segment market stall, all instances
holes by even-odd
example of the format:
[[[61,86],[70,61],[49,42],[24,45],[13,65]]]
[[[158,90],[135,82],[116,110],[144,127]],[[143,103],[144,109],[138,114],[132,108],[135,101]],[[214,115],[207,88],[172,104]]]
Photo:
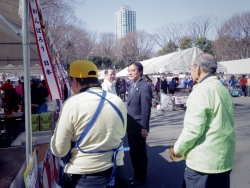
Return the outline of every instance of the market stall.
[[[43,172],[46,171],[44,166],[50,164],[46,161],[55,158],[50,154],[50,158],[46,157],[49,152],[49,145],[45,146],[45,151],[42,155],[38,153],[37,158],[40,158],[42,175],[38,177],[38,164],[36,160],[36,150],[33,149],[37,146],[41,146],[42,143],[49,143],[53,128],[59,115],[61,100],[61,93],[57,79],[59,76],[55,76],[56,71],[54,68],[62,72],[63,70],[58,59],[54,62],[56,50],[50,39],[48,31],[44,30],[44,21],[36,0],[32,1],[21,1],[9,0],[0,1],[0,66],[4,68],[6,72],[10,72],[14,74],[18,72],[22,72],[24,77],[24,83],[25,102],[24,115],[20,117],[13,113],[1,115],[1,122],[4,122],[5,129],[9,125],[16,126],[16,120],[20,119],[24,120],[25,126],[25,131],[19,135],[13,135],[15,140],[10,144],[15,147],[21,147],[25,146],[25,150],[18,150],[17,152],[26,151],[18,156],[12,147],[4,149],[11,159],[15,159],[15,163],[19,164],[15,166],[21,168],[18,173],[16,167],[11,176],[2,172],[3,177],[0,177],[0,187],[24,187],[24,181],[26,184],[32,173],[38,186],[45,178]],[[50,99],[45,111],[41,113],[31,115],[31,108],[35,105],[31,105],[30,94],[30,75],[33,71],[37,71],[41,69],[44,76],[48,87]],[[11,166],[11,160],[6,160],[5,156],[1,155],[0,160],[6,162],[0,164],[0,169],[6,169]],[[51,58],[49,50],[54,51]],[[65,78],[65,73],[60,75]],[[35,168],[30,168],[33,163]],[[47,176],[48,178],[51,174],[51,171]],[[49,44],[45,43],[49,40]],[[28,171],[29,176],[26,175]]]
[[[242,75],[245,75],[249,77],[250,73],[250,58],[246,59],[242,59],[234,60],[219,62],[218,64],[223,66],[227,68],[226,75],[227,73],[224,86],[227,87],[227,88],[232,96],[234,97],[243,96],[241,85],[239,81],[240,80]],[[232,75],[234,75],[237,81],[237,82],[234,87],[230,87],[228,83]],[[250,84],[248,84],[247,89],[248,96],[250,96]]]

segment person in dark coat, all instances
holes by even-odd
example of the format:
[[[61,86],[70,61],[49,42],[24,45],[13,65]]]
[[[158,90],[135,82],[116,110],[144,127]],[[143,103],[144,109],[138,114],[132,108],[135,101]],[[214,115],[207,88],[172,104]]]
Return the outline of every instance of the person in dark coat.
[[[130,187],[136,187],[146,183],[147,169],[148,160],[147,156],[146,145],[146,139],[148,135],[149,131],[149,122],[151,113],[152,101],[152,91],[151,87],[147,82],[142,79],[143,67],[141,63],[137,62],[133,62],[128,65],[129,78],[132,82],[129,88],[129,92],[127,102],[127,109],[128,113],[127,122],[127,130],[128,142],[130,149],[130,155],[132,163],[134,170],[134,175],[131,179],[129,177]]]
[[[160,88],[161,86],[161,82],[160,78],[157,78],[157,81],[155,85],[155,91],[157,92],[157,96],[160,91],[162,89]]]
[[[166,79],[165,77],[164,80],[161,80],[161,88],[165,94],[167,94],[168,84],[167,80]]]
[[[47,98],[49,94],[48,89],[46,83],[45,79],[44,81],[43,79],[41,82],[44,89],[44,93],[43,94],[44,98]]]
[[[117,78],[117,80],[115,84],[115,88],[116,90],[117,96],[120,96],[120,85],[121,83],[119,78]]]
[[[120,79],[120,97],[121,97],[124,102],[125,100],[126,86],[126,83],[124,79]]]
[[[31,88],[31,104],[38,104],[39,102],[39,93],[38,95],[39,92],[37,82],[35,80],[31,80],[30,82]]]
[[[66,83],[64,81],[63,91],[64,101],[69,97],[68,90]],[[100,85],[101,85],[101,84],[100,83]]]
[[[46,84],[45,80],[41,80],[43,81],[39,82],[38,93],[38,98],[37,96],[38,103],[37,103],[39,106],[40,107],[45,103],[47,99],[46,99],[48,96],[49,95],[48,90],[46,86]]]

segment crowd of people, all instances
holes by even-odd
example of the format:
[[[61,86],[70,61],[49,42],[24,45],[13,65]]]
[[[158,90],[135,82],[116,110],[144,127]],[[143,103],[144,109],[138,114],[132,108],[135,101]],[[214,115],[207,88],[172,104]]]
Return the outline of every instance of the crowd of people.
[[[12,114],[13,112],[17,112],[19,109],[23,110],[24,104],[24,83],[22,80],[18,80],[18,81],[17,85],[11,83],[11,82],[8,78],[7,81],[3,83],[3,81],[0,85],[1,95],[1,100],[2,102],[1,107],[5,109],[4,110],[6,114]],[[47,100],[49,93],[46,84],[45,80],[33,79],[30,80],[31,96],[31,104],[35,104],[39,107],[41,107]],[[19,105],[20,106],[22,107],[20,109]]]
[[[230,89],[234,89],[238,87],[239,88],[240,86],[243,94],[244,92],[244,96],[247,97],[247,86],[249,86],[250,88],[250,76],[246,77],[246,75],[242,75],[241,77],[236,77],[238,76],[231,75],[231,76],[227,83],[223,77],[217,79],[220,79],[220,81],[223,85],[227,84],[228,85]]]
[[[188,89],[190,94],[190,91],[191,93],[193,86],[198,83],[194,81],[193,80],[191,76],[187,76],[181,79],[177,77],[173,77],[169,82],[166,78],[160,78],[158,77],[154,85],[152,82],[152,80],[148,80],[149,84],[153,85],[152,90],[158,95],[160,91],[164,91],[162,92],[166,94],[168,93],[174,95],[177,90],[182,89]],[[242,75],[240,76],[230,75],[230,77],[224,76],[217,76],[218,80],[227,88],[230,89],[241,89],[245,97],[247,96],[247,86],[250,86],[250,76]]]
[[[158,77],[156,82],[155,85],[153,84],[151,79],[148,80],[148,83],[151,85],[153,85],[152,90],[158,95],[160,91],[164,91],[162,92],[166,94],[170,94],[174,95],[176,91],[177,91],[181,88],[184,89],[188,88],[190,93],[191,91],[191,90],[194,84],[195,84],[192,79],[191,76],[188,76],[180,80],[179,77],[172,77],[170,81],[168,82],[167,78],[163,77],[162,79]]]

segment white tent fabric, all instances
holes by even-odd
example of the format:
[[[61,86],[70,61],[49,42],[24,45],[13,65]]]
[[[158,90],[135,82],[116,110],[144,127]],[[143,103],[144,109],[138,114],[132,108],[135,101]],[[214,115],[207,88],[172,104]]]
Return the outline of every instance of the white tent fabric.
[[[166,73],[170,73],[174,72],[181,73],[187,73],[189,72],[189,68],[188,68],[195,57],[201,53],[203,53],[199,48],[193,47],[195,48],[192,48],[180,51],[162,56],[156,61],[158,63],[152,63],[148,66],[146,68],[147,72],[149,72],[153,71],[153,73],[161,73],[159,74]]]
[[[188,49],[176,52],[158,57],[152,58],[141,62],[143,66],[143,74],[147,75],[150,74],[161,74],[166,73],[164,74],[175,73],[188,73],[190,72],[188,67],[189,67],[191,63],[198,54],[204,53],[198,48],[194,47]],[[118,73],[117,72],[117,77],[129,76],[128,75],[127,68],[126,68]],[[216,72],[226,72],[226,68],[220,65],[219,66]]]
[[[11,75],[22,76],[23,76],[24,72],[24,69],[22,65],[16,66],[11,65],[13,64],[9,64],[9,65],[1,67],[0,70],[0,75],[2,75],[2,73],[7,73]],[[42,69],[40,65],[33,65],[35,66],[30,66],[30,75],[34,75],[43,74],[42,71]]]
[[[23,63],[23,54],[22,37],[16,32],[21,32],[22,24],[22,20],[18,15],[18,13],[19,1],[15,0],[9,0],[7,1],[0,1],[0,56],[0,64],[1,66],[11,64],[16,66],[24,64]],[[36,64],[40,64],[39,60],[39,56],[37,52],[37,48],[35,44],[36,40],[35,42],[33,27],[31,23],[30,26],[30,44],[31,42],[30,49],[30,64],[32,65]]]
[[[250,58],[246,59],[244,59],[228,61],[221,62],[217,63],[225,67],[226,67],[227,71],[224,71],[228,73],[226,74],[250,74]]]
[[[104,79],[105,75],[105,73],[104,75],[105,70],[98,70],[98,79]]]

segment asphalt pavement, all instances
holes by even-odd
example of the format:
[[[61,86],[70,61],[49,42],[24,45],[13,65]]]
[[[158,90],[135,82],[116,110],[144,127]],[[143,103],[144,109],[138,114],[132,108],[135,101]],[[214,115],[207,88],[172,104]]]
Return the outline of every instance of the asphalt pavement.
[[[185,161],[177,162],[171,162],[167,154],[169,148],[178,138],[182,130],[185,112],[184,110],[168,112],[159,112],[153,107],[150,122],[150,132],[147,141],[148,164],[147,183],[140,188],[181,188],[182,186],[185,167]],[[235,104],[235,110],[236,120],[235,124],[236,138],[236,147],[235,166],[231,173],[231,188],[250,188],[250,156],[249,158],[250,150],[250,97],[238,97],[233,99]],[[133,170],[129,154],[129,152],[125,152],[125,159],[124,159],[127,176],[132,178],[133,174]],[[125,137],[124,142],[124,146],[127,146],[127,140]]]

